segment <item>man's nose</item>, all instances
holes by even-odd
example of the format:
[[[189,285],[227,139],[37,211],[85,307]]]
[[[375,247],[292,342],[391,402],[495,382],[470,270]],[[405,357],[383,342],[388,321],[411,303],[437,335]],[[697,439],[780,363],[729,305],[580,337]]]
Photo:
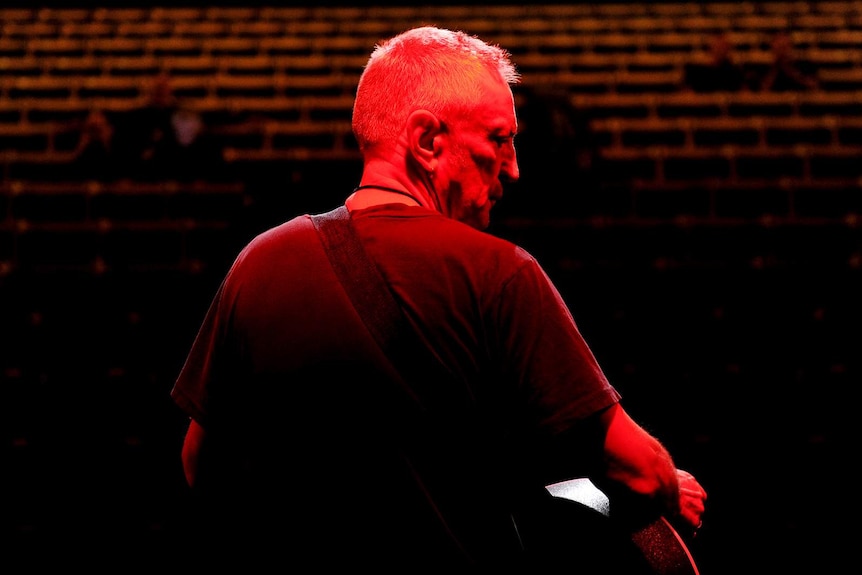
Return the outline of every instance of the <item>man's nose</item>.
[[[520,178],[520,173],[515,150],[512,146],[510,155],[503,162],[501,168],[501,178],[509,182],[515,182]]]

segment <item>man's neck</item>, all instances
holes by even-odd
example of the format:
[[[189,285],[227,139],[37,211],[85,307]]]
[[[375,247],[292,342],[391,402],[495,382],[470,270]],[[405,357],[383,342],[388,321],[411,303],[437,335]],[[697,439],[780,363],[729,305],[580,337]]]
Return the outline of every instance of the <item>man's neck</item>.
[[[347,207],[350,211],[367,208],[372,206],[395,203],[416,206],[421,204],[405,191],[395,189],[382,186],[376,186],[372,184],[359,186],[348,198],[345,203]]]

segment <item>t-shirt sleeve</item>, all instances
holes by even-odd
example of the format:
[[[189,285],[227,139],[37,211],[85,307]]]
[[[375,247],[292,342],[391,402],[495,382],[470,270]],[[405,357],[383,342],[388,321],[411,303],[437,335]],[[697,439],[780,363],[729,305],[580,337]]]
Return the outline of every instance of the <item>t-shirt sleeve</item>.
[[[222,282],[206,314],[179,375],[171,391],[171,397],[180,408],[191,417],[203,425],[207,424],[208,417],[209,391],[220,371],[219,362],[223,360],[225,343],[224,339],[225,329],[225,282]]]
[[[609,382],[579,330],[571,313],[555,286],[536,260],[523,251],[524,263],[503,287],[499,306],[502,346],[506,354],[505,367],[515,379],[520,393],[524,395],[532,415],[542,428],[553,434],[561,433],[588,416],[619,401],[621,395]]]
[[[213,298],[171,392],[171,397],[180,408],[204,427],[211,425],[214,417],[219,416],[217,424],[231,426],[248,406],[249,396],[238,383],[244,379],[241,368],[245,360],[234,323],[239,292],[254,250],[261,241],[259,237],[241,251],[217,290]]]

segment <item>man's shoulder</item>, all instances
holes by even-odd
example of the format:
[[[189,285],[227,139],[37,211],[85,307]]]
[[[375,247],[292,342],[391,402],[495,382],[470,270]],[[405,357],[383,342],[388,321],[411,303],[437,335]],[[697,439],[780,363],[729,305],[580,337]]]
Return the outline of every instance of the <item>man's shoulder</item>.
[[[297,255],[310,251],[307,246],[314,242],[310,241],[315,237],[315,230],[309,214],[302,214],[290,218],[281,223],[268,228],[254,235],[245,245],[240,252],[237,259],[238,262],[262,261],[272,261],[271,258],[277,257],[281,254],[293,253]]]
[[[289,237],[294,234],[300,234],[314,230],[310,214],[302,214],[291,217],[260,232],[252,238],[251,243],[260,243],[281,238]]]

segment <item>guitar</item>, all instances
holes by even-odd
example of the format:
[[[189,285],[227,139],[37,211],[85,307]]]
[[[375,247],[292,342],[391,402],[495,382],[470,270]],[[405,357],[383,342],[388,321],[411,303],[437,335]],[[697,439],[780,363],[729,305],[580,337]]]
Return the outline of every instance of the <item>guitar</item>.
[[[631,543],[645,562],[647,575],[699,575],[699,570],[690,551],[683,538],[665,517],[660,516],[638,523],[632,523],[625,528]],[[606,495],[587,478],[577,478],[545,486],[547,491],[554,497],[562,501],[575,502],[590,509],[611,521],[610,504]]]

